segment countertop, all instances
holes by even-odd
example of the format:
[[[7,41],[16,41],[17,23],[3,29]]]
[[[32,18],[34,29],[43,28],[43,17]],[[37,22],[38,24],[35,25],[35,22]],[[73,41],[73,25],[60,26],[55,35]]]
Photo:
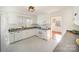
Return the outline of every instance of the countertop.
[[[22,28],[12,28],[7,31],[12,32],[21,31],[24,30],[33,29],[37,28],[36,29],[46,30],[50,30],[50,28],[44,29],[46,28],[36,27],[24,27]]]
[[[77,35],[67,31],[63,38],[62,39],[59,43],[54,50],[54,52],[79,52],[79,46],[76,44],[76,40],[79,36],[79,35]]]

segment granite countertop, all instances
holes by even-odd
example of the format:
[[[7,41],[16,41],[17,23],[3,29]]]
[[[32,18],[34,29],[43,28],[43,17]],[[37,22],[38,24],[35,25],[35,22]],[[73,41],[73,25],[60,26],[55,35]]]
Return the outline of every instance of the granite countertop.
[[[22,28],[12,28],[7,31],[12,32],[20,31],[24,30],[35,29],[35,28],[43,30],[50,30],[50,28],[45,29],[47,28],[35,27],[24,27]]]
[[[76,43],[76,39],[79,38],[79,35],[77,35],[73,33],[67,31],[65,35],[64,35],[62,39],[59,43],[54,50],[54,52],[79,52],[79,47]]]
[[[67,30],[67,31],[77,35],[79,35],[79,31],[75,30]]]

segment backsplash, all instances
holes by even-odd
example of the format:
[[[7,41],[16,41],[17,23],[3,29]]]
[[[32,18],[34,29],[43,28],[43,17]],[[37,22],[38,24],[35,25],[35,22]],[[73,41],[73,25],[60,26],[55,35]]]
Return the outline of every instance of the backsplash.
[[[10,24],[9,27],[9,29],[14,28],[21,28],[23,26],[24,27],[28,26],[25,24]]]

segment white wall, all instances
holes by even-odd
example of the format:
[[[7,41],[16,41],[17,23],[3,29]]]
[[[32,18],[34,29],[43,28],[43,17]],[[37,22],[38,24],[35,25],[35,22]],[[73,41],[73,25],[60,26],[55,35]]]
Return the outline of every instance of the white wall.
[[[62,18],[63,16],[62,23],[64,24],[62,24],[64,29],[68,30],[72,30],[73,26],[72,28],[73,20],[73,8],[71,6],[70,8],[64,9],[62,12]]]

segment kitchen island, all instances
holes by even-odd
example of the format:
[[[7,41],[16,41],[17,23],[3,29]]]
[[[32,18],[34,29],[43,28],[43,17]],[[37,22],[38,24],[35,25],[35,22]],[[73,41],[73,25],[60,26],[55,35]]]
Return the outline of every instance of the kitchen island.
[[[67,31],[63,38],[62,39],[59,43],[54,50],[54,52],[79,52],[79,46],[76,44],[76,40],[79,36],[79,35],[77,35]]]

